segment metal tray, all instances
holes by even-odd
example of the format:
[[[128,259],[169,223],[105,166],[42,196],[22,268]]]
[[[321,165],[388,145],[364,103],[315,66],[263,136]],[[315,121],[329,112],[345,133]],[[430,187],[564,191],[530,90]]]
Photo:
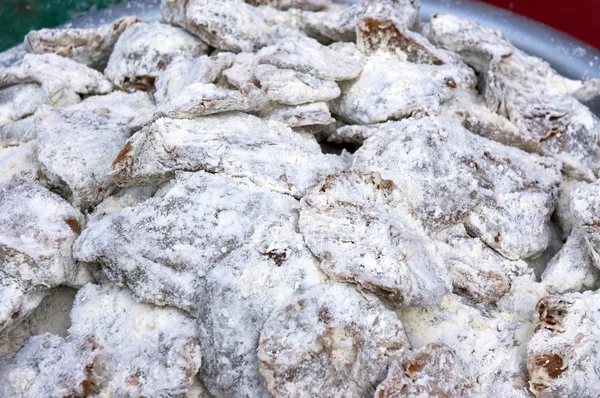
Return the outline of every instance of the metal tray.
[[[513,13],[496,7],[470,0],[421,0],[421,18],[427,22],[434,13],[449,13],[478,21],[486,25],[503,31],[513,44],[530,54],[540,57],[550,63],[557,71],[565,76],[576,79],[600,78],[600,51],[550,27]],[[131,15],[136,15],[143,19],[150,21],[156,21],[161,20],[160,7],[160,0],[135,0],[107,9],[94,12],[68,23],[64,27],[88,28],[95,27],[112,21],[122,16]],[[22,46],[17,46],[0,54],[0,67],[9,65],[20,59],[24,54]],[[600,116],[600,98],[588,104],[596,114]],[[359,0],[341,0],[345,3],[354,3]]]

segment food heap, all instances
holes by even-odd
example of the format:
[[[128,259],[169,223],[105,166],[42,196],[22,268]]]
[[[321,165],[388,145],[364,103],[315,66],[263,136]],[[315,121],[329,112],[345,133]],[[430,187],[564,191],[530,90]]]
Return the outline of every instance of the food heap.
[[[500,32],[451,15],[433,15],[429,23],[419,20],[419,0],[365,0],[349,5],[316,0],[162,0],[162,23],[126,17],[95,29],[45,29],[27,34],[23,60],[0,71],[0,395],[4,397],[526,397],[600,397],[600,208],[600,121],[584,104],[600,93],[600,81],[574,81],[558,75],[548,64],[517,49]]]

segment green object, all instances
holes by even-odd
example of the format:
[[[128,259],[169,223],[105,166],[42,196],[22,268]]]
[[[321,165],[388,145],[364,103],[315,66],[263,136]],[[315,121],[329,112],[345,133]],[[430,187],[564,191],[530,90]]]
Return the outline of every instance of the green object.
[[[5,50],[15,45],[22,43],[24,36],[31,30],[54,27],[65,23],[72,19],[83,15],[88,12],[105,8],[115,5],[125,0],[0,0],[0,51]]]

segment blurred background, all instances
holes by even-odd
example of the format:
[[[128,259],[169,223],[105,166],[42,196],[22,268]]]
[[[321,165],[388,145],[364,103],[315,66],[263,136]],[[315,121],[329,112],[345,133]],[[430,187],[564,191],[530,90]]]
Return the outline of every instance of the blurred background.
[[[0,0],[0,51],[20,43],[26,33],[33,29],[38,29],[44,27],[55,27],[90,11],[106,8],[127,0]],[[600,49],[600,0],[485,0],[485,2],[504,8],[539,21],[571,35]]]

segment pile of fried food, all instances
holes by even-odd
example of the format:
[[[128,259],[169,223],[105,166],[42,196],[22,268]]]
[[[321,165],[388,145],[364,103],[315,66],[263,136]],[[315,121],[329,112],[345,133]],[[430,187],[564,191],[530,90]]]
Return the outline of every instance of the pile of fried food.
[[[96,29],[45,29],[27,34],[24,59],[0,72],[0,396],[7,397],[456,397],[600,397],[600,214],[600,121],[583,103],[600,93],[600,81],[574,81],[558,75],[548,64],[515,48],[500,32],[451,15],[434,15],[428,23],[419,20],[419,0],[364,0],[351,6],[320,0],[162,0],[163,24],[127,17]]]

